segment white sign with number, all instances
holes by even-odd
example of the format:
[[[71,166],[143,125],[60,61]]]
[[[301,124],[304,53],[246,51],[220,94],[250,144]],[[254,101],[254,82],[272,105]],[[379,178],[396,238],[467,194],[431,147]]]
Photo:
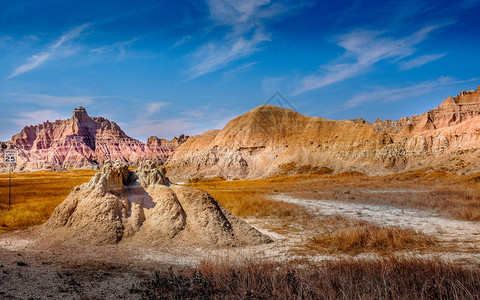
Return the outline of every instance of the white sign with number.
[[[10,164],[16,164],[17,160],[17,151],[15,150],[4,150],[4,162]]]

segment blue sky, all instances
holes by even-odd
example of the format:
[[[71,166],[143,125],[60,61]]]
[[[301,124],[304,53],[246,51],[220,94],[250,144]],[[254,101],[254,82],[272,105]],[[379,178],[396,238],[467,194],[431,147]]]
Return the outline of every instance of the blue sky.
[[[105,1],[1,0],[0,9],[0,140],[6,141],[25,126],[70,117],[74,107],[84,105],[91,116],[103,116],[118,123],[127,134],[144,141],[151,135],[169,138],[182,134],[198,134],[210,129],[221,128],[232,118],[266,102],[278,90],[300,113],[332,119],[364,118],[372,122],[377,118],[394,120],[424,112],[440,104],[443,98],[457,95],[460,90],[476,89],[480,84],[480,17],[480,0],[390,1],[336,0],[299,1],[248,0],[242,1],[215,0],[195,1],[143,1],[125,0]]]

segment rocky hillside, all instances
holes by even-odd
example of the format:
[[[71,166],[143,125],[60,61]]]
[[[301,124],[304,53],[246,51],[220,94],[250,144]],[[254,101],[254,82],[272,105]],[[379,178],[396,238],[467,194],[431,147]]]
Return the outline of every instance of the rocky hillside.
[[[449,97],[442,102],[439,106],[432,110],[422,114],[411,117],[412,118],[405,117],[396,122],[393,122],[389,120],[385,121],[378,120],[371,125],[377,130],[392,133],[397,133],[401,131],[408,133],[415,133],[429,131],[444,128],[451,127],[478,117],[480,114],[480,86],[476,91],[472,90],[468,91],[463,91],[455,97]]]
[[[210,131],[190,139],[178,148],[167,162],[170,177],[176,180],[185,180],[192,177],[222,176],[226,178],[253,178],[269,176],[280,172],[302,170],[360,171],[370,174],[382,174],[422,168],[440,169],[462,173],[480,172],[480,153],[477,149],[480,145],[480,87],[475,91],[461,92],[458,96],[445,99],[441,105],[431,111],[395,122],[378,120],[372,124],[361,119],[337,121],[305,116],[290,110],[270,105],[261,106],[234,119],[221,130]]]
[[[96,168],[107,160],[130,162],[135,164],[148,159],[159,163],[165,161],[172,152],[188,138],[183,135],[170,141],[153,137],[149,138],[146,144],[127,136],[117,124],[101,117],[90,117],[84,107],[74,109],[72,117],[66,120],[58,120],[54,122],[47,121],[42,124],[26,127],[19,133],[13,136],[9,142],[4,143],[3,147],[19,149],[17,170],[59,169],[68,167],[81,168]]]

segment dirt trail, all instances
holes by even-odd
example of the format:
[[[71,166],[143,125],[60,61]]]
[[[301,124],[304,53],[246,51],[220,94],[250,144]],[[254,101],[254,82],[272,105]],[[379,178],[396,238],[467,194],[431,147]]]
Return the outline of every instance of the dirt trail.
[[[446,246],[451,246],[462,252],[473,252],[480,253],[480,222],[473,222],[451,219],[435,213],[416,209],[393,207],[394,206],[351,203],[332,200],[314,200],[297,198],[282,194],[272,196],[273,200],[298,204],[309,208],[321,215],[340,215],[354,219],[358,219],[367,221],[386,226],[395,226],[411,228],[424,233],[435,237]]]

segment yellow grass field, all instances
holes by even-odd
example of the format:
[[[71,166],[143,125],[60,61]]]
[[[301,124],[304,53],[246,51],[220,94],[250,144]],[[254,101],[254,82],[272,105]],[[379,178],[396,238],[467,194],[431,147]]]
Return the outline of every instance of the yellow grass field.
[[[369,176],[356,172],[350,172],[335,174],[307,174],[288,176],[277,176],[265,179],[233,181],[223,181],[216,179],[190,183],[190,185],[203,189],[213,194],[233,192],[264,193],[278,192],[287,193],[303,198],[334,200],[362,203],[382,204],[436,211],[456,219],[472,221],[480,221],[480,174],[476,174],[467,176],[435,171],[421,170],[415,170],[396,174],[380,176]],[[373,195],[367,192],[372,191],[414,191],[409,194],[405,193],[387,192]],[[414,193],[418,191],[426,191],[422,193]]]
[[[292,186],[298,187],[293,191],[301,192],[304,187],[306,180],[319,181],[332,180],[332,175],[325,177],[315,177],[303,176],[282,176],[266,179],[246,181],[225,181],[218,178],[202,181],[196,180],[188,185],[207,191],[227,209],[237,216],[245,218],[277,218],[277,226],[268,229],[281,234],[292,229],[291,225],[300,226],[302,231],[315,234],[308,239],[301,249],[297,249],[297,254],[314,253],[343,253],[356,254],[366,252],[376,252],[380,254],[386,254],[396,251],[425,250],[440,247],[435,239],[410,229],[380,226],[363,221],[356,221],[340,216],[317,216],[310,212],[304,207],[296,204],[276,201],[269,199],[269,195],[274,191],[291,192]],[[334,178],[350,178],[352,174],[343,174]],[[310,182],[307,186],[311,186]]]
[[[316,218],[303,207],[292,203],[279,202],[269,199],[269,195],[274,192],[288,193],[301,197],[322,198],[358,202],[372,202],[440,211],[456,218],[476,221],[480,220],[480,176],[461,176],[436,172],[417,171],[385,176],[368,176],[358,173],[328,174],[307,174],[292,176],[278,176],[266,179],[225,181],[220,178],[192,182],[188,185],[208,191],[227,209],[238,217],[259,219],[272,218],[279,220],[278,232],[289,229],[288,225],[293,222],[307,228],[314,228],[318,234],[310,236],[304,248],[317,251],[353,253],[372,250],[376,252],[427,248],[436,245],[433,241],[423,235],[410,230],[382,227],[370,224],[362,224],[337,216],[334,220],[324,219],[312,221]],[[49,217],[57,205],[61,203],[74,187],[88,181],[98,171],[86,170],[72,170],[68,172],[58,173],[48,171],[12,174],[12,206],[8,207],[8,174],[0,174],[0,233],[26,228],[44,223]],[[392,192],[373,197],[365,197],[361,191],[381,189],[425,189],[427,186],[430,190],[426,193],[420,193],[411,197],[401,197]]]
[[[68,172],[54,172],[46,171],[26,173],[12,173],[12,205],[8,207],[8,174],[0,174],[0,232],[9,231],[26,228],[44,223],[50,216],[57,205],[61,203],[70,192],[72,188],[88,181],[97,171],[87,170],[73,170]]]

